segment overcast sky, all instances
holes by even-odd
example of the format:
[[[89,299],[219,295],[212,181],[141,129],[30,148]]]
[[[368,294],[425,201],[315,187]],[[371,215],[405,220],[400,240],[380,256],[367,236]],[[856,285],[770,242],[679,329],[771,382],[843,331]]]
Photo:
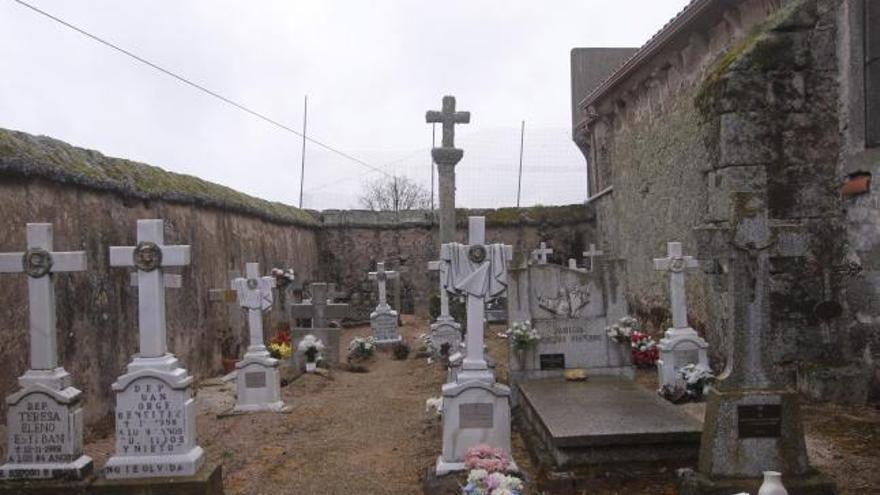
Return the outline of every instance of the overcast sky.
[[[267,1],[195,0],[26,0],[33,5],[301,131],[304,94],[309,94],[308,135],[381,168],[409,176],[427,186],[430,182],[431,127],[423,121],[425,110],[439,109],[443,94],[456,95],[459,109],[472,111],[471,124],[457,127],[456,145],[466,150],[458,169],[458,205],[479,208],[515,205],[520,121],[526,120],[523,205],[582,202],[586,193],[584,162],[570,138],[569,50],[586,46],[640,46],[686,4],[687,0],[452,0],[432,1],[376,0],[289,0]],[[11,0],[0,0],[0,127],[53,136],[71,144],[205,178],[263,198],[297,204],[300,184],[301,140],[45,18]],[[362,182],[378,174],[309,144],[306,151],[305,206],[318,209],[355,207]]]

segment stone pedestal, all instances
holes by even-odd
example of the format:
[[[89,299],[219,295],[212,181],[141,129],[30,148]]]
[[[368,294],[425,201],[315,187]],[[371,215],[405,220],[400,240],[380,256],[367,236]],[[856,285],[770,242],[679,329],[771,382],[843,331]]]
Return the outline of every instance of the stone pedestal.
[[[247,353],[242,361],[236,363],[237,375],[237,399],[233,412],[237,413],[266,411],[273,412],[283,412],[288,410],[281,399],[279,367],[279,361],[271,357],[267,354],[263,355]]]
[[[70,375],[61,367],[51,371],[29,371],[18,379],[22,389],[7,397],[8,410],[7,415],[7,463],[0,467],[0,480],[19,479],[54,479],[75,480],[84,478],[93,470],[93,463],[90,457],[83,455],[83,422],[81,404],[82,392],[71,385]]]
[[[163,356],[155,358],[135,357],[128,369],[111,387],[116,393],[116,453],[108,461],[104,469],[107,479],[194,476],[204,462],[204,451],[195,442],[195,426],[196,409],[192,386],[193,379],[172,354],[167,353]]]
[[[486,444],[501,449],[508,454],[512,462],[510,432],[510,389],[506,386],[496,383],[490,384],[480,381],[472,381],[463,383],[448,383],[442,387],[443,403],[443,440],[442,453],[436,464],[436,472],[438,476],[452,472],[464,470],[464,455],[469,448],[482,444]]]
[[[677,329],[669,328],[664,338],[660,340],[658,344],[659,358],[657,362],[657,367],[659,382],[659,386],[661,390],[665,388],[672,389],[684,387],[684,383],[677,375],[678,370],[689,364],[698,364],[710,370],[707,353],[708,343],[703,339],[691,328]]]
[[[761,483],[763,471],[777,471],[783,473],[783,481],[790,493],[805,494],[835,494],[834,484],[811,468],[807,456],[797,393],[792,390],[746,390],[722,391],[712,388],[708,394],[706,417],[701,444],[699,471],[681,479],[681,493],[691,495],[755,491]]]
[[[386,305],[384,307],[380,305],[370,316],[371,327],[376,345],[382,345],[399,343],[402,339],[398,332],[398,313]]]

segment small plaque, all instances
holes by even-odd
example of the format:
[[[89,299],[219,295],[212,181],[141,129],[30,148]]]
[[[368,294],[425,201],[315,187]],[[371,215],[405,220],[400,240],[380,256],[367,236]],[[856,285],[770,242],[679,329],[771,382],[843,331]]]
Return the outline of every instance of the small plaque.
[[[472,403],[470,404],[460,404],[459,409],[459,428],[464,429],[472,428],[475,429],[489,429],[494,427],[494,409],[493,404],[481,403]]]
[[[161,249],[156,243],[148,241],[144,241],[137,244],[133,254],[133,264],[140,270],[146,272],[151,272],[161,267],[162,257],[162,253]]]
[[[31,278],[40,278],[50,273],[53,263],[51,253],[41,248],[29,248],[25,253],[22,261],[23,265],[23,269]]]
[[[738,425],[738,430],[739,438],[776,438],[781,437],[782,415],[782,409],[781,405],[775,404],[768,404],[764,405],[742,405],[737,407]]]
[[[676,367],[679,368],[689,364],[695,364],[699,363],[699,351],[696,349],[677,349],[673,351],[674,362]]]
[[[539,356],[540,362],[540,370],[548,370],[565,369],[565,354],[542,354]]]
[[[249,372],[245,374],[245,384],[246,388],[266,388],[266,372]]]

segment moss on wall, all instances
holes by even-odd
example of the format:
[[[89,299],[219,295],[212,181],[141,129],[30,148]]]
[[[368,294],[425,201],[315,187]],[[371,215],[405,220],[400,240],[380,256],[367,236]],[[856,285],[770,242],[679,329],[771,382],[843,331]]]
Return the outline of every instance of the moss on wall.
[[[22,132],[0,129],[0,176],[35,177],[45,178],[54,182],[69,183],[95,190],[113,192],[125,196],[148,200],[163,200],[179,203],[201,205],[255,215],[266,220],[302,226],[317,226],[317,221],[310,213],[294,207],[249,196],[229,188],[191,176],[166,171],[160,168],[128,160],[108,157],[96,151],[79,148],[55,139],[43,136],[33,136]]]

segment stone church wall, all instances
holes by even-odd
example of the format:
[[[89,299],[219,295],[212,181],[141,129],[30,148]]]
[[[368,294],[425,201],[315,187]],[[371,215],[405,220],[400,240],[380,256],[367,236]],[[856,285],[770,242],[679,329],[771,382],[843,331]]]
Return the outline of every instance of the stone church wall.
[[[847,69],[837,61],[841,42],[839,16],[844,1],[827,0],[750,1],[682,30],[666,49],[653,55],[616,88],[592,103],[591,152],[598,192],[612,185],[613,189],[592,202],[596,208],[598,234],[606,251],[626,261],[620,267],[632,311],[663,328],[668,306],[667,279],[653,270],[650,259],[664,254],[666,241],[682,240],[686,254],[698,255],[694,227],[707,224],[724,225],[730,214],[729,194],[733,191],[766,191],[770,218],[802,224],[807,232],[808,255],[798,259],[774,259],[772,271],[771,341],[773,362],[795,383],[814,397],[849,402],[863,402],[880,390],[876,364],[880,347],[877,266],[872,263],[877,251],[876,237],[865,233],[878,226],[868,197],[844,203],[840,189],[846,173],[841,167],[840,82]],[[716,266],[705,263],[704,272],[689,277],[690,321],[711,342],[715,364],[724,364],[729,341],[729,295]]]

